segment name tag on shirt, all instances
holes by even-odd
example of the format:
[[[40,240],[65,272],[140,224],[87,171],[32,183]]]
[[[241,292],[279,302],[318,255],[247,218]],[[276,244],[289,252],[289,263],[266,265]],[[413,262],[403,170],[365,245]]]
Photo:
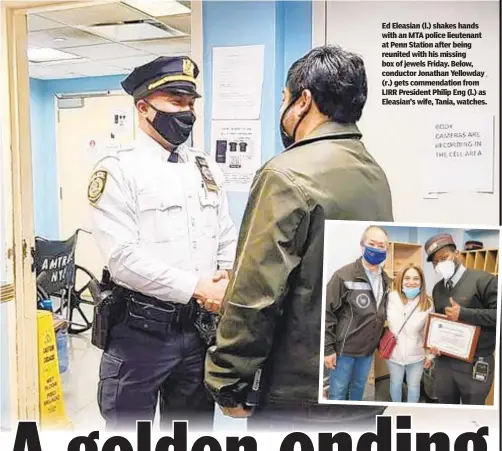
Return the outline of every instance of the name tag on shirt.
[[[215,181],[211,171],[208,166],[206,159],[203,157],[198,156],[194,159],[196,159],[196,163],[201,174],[204,183],[207,190],[216,192],[218,191],[218,187]]]

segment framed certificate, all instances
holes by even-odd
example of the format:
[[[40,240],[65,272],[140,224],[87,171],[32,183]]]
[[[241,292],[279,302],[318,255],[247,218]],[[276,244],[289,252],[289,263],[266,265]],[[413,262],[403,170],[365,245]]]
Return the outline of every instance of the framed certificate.
[[[425,333],[425,341],[424,346],[427,348],[432,347],[436,348],[444,355],[471,363],[473,362],[474,356],[480,333],[480,327],[476,326],[460,321],[449,320],[446,315],[431,313],[428,318]]]

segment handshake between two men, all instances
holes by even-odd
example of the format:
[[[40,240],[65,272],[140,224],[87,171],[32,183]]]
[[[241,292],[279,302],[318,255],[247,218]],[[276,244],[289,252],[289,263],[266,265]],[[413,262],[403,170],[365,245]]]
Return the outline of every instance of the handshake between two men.
[[[229,281],[230,275],[229,271],[225,270],[217,270],[212,278],[204,277],[199,280],[194,293],[194,297],[199,305],[209,312],[217,313],[220,309]]]

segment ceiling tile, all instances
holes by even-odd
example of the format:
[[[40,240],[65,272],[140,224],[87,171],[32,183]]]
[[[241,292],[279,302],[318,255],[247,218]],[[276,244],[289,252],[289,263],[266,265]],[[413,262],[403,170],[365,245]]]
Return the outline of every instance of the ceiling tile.
[[[187,34],[191,34],[191,14],[185,14],[183,15],[169,16],[159,17],[155,18],[160,22],[161,22],[182,32]]]
[[[143,22],[145,23],[137,23],[113,25],[102,25],[91,27],[85,27],[86,30],[90,32],[116,42],[123,42],[139,40],[167,38],[173,36],[178,36],[180,33],[175,30],[170,29],[166,30],[164,24]],[[160,27],[156,25],[161,25]]]
[[[159,39],[147,41],[140,41],[128,42],[129,45],[142,51],[157,55],[186,54],[190,54],[190,45],[191,41],[190,37],[181,38]]]
[[[182,3],[175,0],[123,0],[126,3],[148,14],[153,17],[190,14],[190,7]]]
[[[53,29],[58,28],[62,28],[65,26],[60,23],[49,20],[35,14],[28,14],[27,16],[28,32],[33,32],[37,31]]]
[[[85,62],[87,63],[82,63],[66,64],[67,70],[73,72],[81,74],[85,76],[96,76],[115,75],[128,73],[125,70],[102,62]]]
[[[144,52],[138,49],[123,45],[112,43],[107,44],[79,47],[71,47],[71,53],[93,60],[102,60],[120,57],[126,57],[143,56]]]
[[[154,60],[157,57],[154,55],[144,54],[146,55],[136,57],[122,58],[115,58],[107,61],[107,65],[123,69],[127,71],[131,71],[136,67],[143,65]]]
[[[72,47],[77,47],[100,44],[109,43],[110,41],[75,28],[65,27],[67,28],[62,28],[47,30],[33,32],[28,34],[28,47],[44,48],[45,47],[59,49],[69,49]]]
[[[45,79],[69,78],[127,74],[134,68],[151,61],[160,55],[179,55],[190,54],[190,36],[163,38],[145,40],[143,35],[136,41],[130,41],[124,45],[86,31],[86,27],[98,23],[108,23],[148,19],[148,15],[117,2],[42,13],[29,16],[28,20],[29,26],[28,44],[31,49],[44,47],[53,48],[85,58],[84,60],[61,62],[50,64],[29,64],[30,77]],[[190,14],[185,15],[169,16],[158,18],[162,23],[188,34],[190,33]],[[62,27],[61,23],[68,24]]]
[[[74,26],[88,26],[99,23],[110,23],[132,21],[145,19],[149,16],[122,3],[112,3],[74,8],[65,10],[53,11],[39,14],[46,18]]]
[[[29,75],[31,78],[42,79],[54,79],[69,78],[82,77],[83,75],[75,71],[70,67],[66,65],[51,66],[29,65]]]

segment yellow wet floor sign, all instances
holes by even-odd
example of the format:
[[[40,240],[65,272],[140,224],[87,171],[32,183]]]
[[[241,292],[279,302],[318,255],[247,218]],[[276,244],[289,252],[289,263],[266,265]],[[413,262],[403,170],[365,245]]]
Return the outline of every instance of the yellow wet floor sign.
[[[39,310],[37,314],[38,350],[39,372],[40,423],[41,427],[56,428],[66,428],[70,426],[65,410],[57,350],[56,334],[55,333],[52,312]]]

